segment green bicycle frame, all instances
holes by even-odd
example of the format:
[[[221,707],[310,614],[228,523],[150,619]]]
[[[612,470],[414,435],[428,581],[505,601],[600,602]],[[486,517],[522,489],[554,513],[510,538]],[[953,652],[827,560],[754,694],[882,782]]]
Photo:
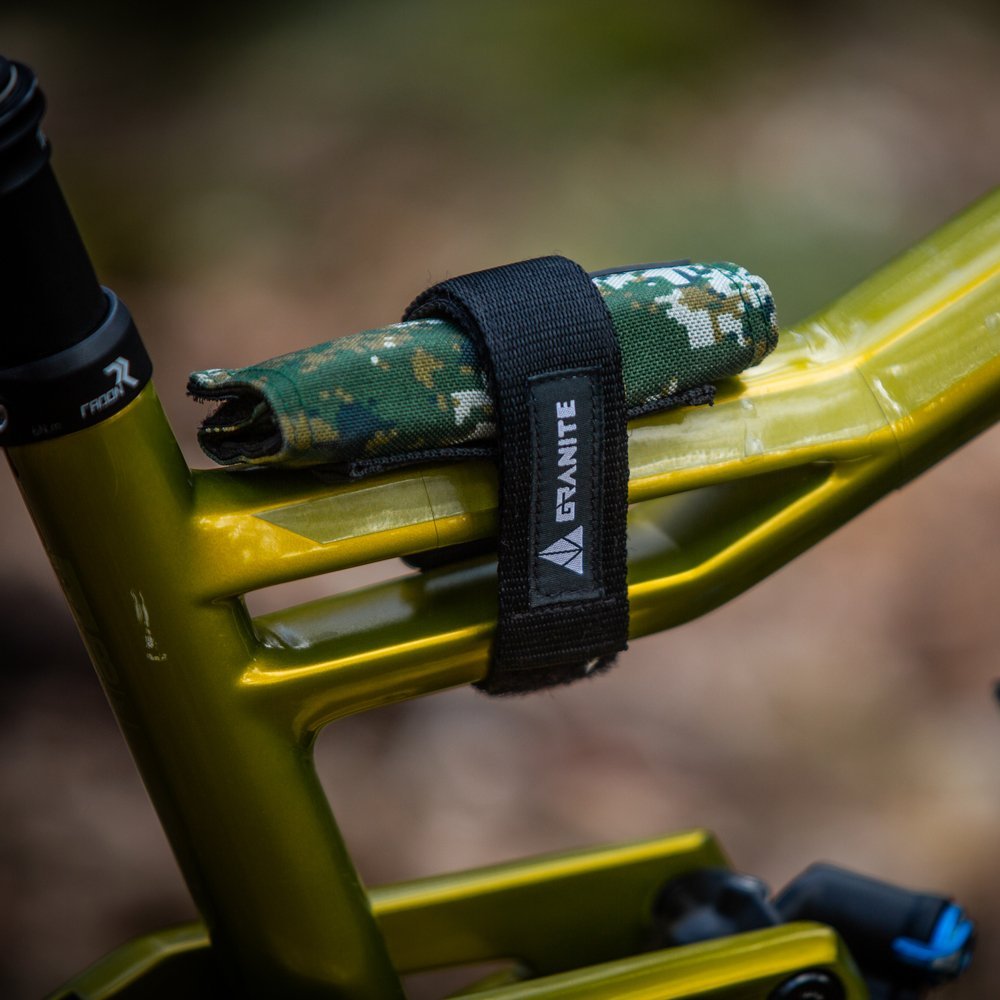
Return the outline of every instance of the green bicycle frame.
[[[354,871],[313,768],[311,748],[321,726],[350,714],[478,680],[486,670],[496,602],[494,564],[482,558],[252,619],[244,594],[282,582],[489,536],[496,526],[496,473],[486,462],[430,467],[334,486],[306,473],[192,471],[183,458],[151,385],[125,410],[85,431],[9,450],[10,462],[205,924],[144,938],[116,952],[55,995],[64,998],[211,996],[224,974],[248,997],[360,999],[402,997],[402,973],[505,958],[513,970],[469,988],[484,998],[762,998],[803,968],[832,970],[852,1000],[868,995],[836,933],[818,924],[794,924],[683,948],[643,953],[652,897],[665,878],[726,859],[708,834],[695,832],[641,844],[526,861],[366,892]],[[633,638],[700,616],[755,583],[881,497],[956,448],[1000,417],[1000,192],[982,201],[820,314],[782,333],[781,346],[758,369],[722,387],[716,404],[639,419],[630,425],[629,590]]]

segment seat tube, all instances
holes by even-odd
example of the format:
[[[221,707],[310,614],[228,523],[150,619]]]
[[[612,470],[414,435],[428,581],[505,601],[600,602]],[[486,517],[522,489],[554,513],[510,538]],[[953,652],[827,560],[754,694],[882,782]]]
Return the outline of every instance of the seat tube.
[[[239,678],[254,659],[256,643],[241,600],[202,601],[191,593],[210,570],[200,564],[191,511],[191,478],[151,385],[124,411],[84,432],[10,450],[11,463],[103,683],[196,901],[210,928],[215,946],[246,996],[383,998],[401,994],[362,887],[343,845],[313,767],[310,748],[296,739],[290,727],[240,690]]]
[[[123,305],[98,287],[61,196],[41,227],[25,234],[25,253],[40,267],[73,263],[75,298],[83,311],[45,308],[40,286],[59,277],[0,276],[16,295],[18,337],[0,348],[0,439],[189,887],[209,927],[222,976],[244,996],[367,1000],[402,997],[401,987],[314,770],[309,739],[298,736],[289,720],[241,692],[239,680],[260,650],[240,595],[216,599],[203,583],[213,572],[200,547],[193,480],[152,387],[148,359]],[[34,212],[21,197],[59,194],[47,160],[36,148],[41,107],[30,71],[0,59],[0,75],[22,73],[16,87],[0,79],[0,140],[7,125],[29,136],[12,166],[0,141],[0,214],[30,224]],[[8,226],[4,262],[18,256],[10,246],[20,232]],[[53,243],[52,252],[31,243],[42,228]],[[239,549],[235,557],[253,561],[255,552]],[[11,94],[23,102],[8,115]]]

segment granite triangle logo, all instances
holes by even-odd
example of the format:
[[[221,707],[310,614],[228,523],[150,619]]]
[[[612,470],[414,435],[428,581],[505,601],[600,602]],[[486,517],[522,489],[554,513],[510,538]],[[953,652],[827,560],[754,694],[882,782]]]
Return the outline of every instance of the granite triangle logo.
[[[539,557],[565,568],[578,575],[583,575],[583,557],[584,553],[583,532],[583,524],[539,553]]]

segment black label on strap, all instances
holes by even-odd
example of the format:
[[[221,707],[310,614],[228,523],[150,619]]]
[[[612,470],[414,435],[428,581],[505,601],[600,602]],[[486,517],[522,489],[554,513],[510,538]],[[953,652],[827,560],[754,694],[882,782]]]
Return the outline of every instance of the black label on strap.
[[[598,565],[600,500],[595,494],[600,484],[599,456],[595,451],[595,415],[601,411],[594,401],[600,390],[592,370],[539,375],[530,381],[532,438],[535,455],[532,489],[533,551],[535,555],[530,578],[529,604],[534,607],[561,601],[575,601],[601,595]]]

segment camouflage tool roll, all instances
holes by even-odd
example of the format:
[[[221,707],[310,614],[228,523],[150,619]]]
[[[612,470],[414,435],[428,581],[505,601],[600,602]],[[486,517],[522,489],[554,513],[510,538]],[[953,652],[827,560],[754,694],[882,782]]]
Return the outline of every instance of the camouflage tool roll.
[[[203,450],[219,464],[329,465],[354,475],[424,460],[489,454],[495,431],[492,403],[474,342],[452,324],[435,318],[387,325],[239,369],[213,369],[192,373],[187,390],[195,399],[221,403],[202,423],[198,437]],[[647,266],[592,277],[609,310],[621,350],[626,405],[630,418],[683,404],[710,401],[715,380],[737,374],[761,361],[777,344],[777,325],[772,295],[763,279],[732,263]]]

